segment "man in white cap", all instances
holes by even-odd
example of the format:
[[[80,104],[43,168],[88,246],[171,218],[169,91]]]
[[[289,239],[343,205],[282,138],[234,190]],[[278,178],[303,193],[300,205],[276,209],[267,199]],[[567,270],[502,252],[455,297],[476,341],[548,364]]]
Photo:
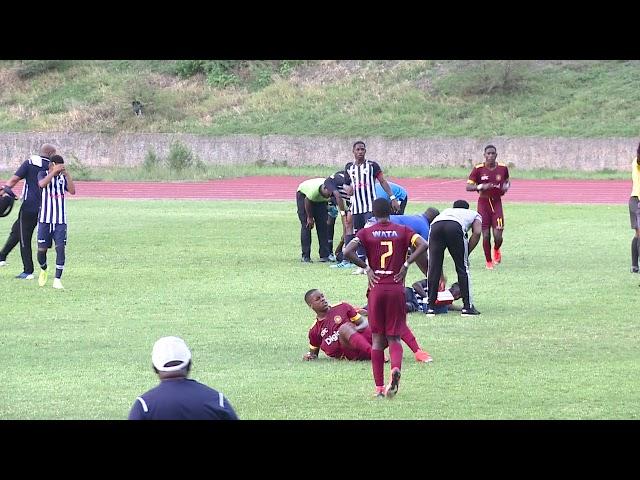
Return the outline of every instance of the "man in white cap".
[[[238,420],[236,413],[223,394],[209,387],[194,380],[187,378],[191,368],[191,353],[185,342],[181,338],[173,336],[161,337],[153,346],[152,355],[153,368],[160,378],[160,384],[137,398],[129,414],[128,420]]]

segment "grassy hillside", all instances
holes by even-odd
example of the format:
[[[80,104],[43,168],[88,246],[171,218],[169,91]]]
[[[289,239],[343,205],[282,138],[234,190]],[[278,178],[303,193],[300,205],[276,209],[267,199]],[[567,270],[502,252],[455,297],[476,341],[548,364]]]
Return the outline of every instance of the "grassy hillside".
[[[411,137],[451,136],[485,137],[498,136],[637,137],[640,117],[640,61],[253,61],[0,61],[0,131],[180,132],[202,134],[268,134]],[[131,105],[133,99],[142,102],[145,114],[135,117]]]

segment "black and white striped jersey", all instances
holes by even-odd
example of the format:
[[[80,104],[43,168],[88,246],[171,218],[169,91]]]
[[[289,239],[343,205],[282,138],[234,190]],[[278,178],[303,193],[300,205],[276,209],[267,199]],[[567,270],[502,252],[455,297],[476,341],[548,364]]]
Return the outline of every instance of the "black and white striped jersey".
[[[57,224],[66,224],[65,191],[68,191],[66,178],[64,174],[60,174],[53,178],[50,183],[42,189],[41,198],[41,205],[39,215],[39,222]],[[38,180],[45,178],[48,172],[40,172],[38,176]]]
[[[351,210],[353,214],[357,214],[371,212],[373,207],[373,202],[376,198],[375,179],[383,172],[377,162],[369,160],[365,160],[360,166],[354,161],[347,163],[344,170],[346,174],[345,183],[353,186],[353,194],[351,197]]]

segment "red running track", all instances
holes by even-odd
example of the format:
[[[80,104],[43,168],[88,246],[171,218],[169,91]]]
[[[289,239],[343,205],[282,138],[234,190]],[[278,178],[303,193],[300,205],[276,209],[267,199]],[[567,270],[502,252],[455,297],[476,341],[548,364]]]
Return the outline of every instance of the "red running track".
[[[309,177],[286,177],[264,176],[221,179],[202,182],[155,183],[151,182],[110,182],[76,181],[77,198],[167,199],[171,198],[180,199],[263,200],[279,200],[294,201],[297,185]],[[522,180],[512,179],[512,185],[504,200],[510,202],[573,203],[590,204],[627,204],[631,190],[631,180]],[[397,179],[391,179],[407,189],[410,201],[447,202],[462,198],[471,202],[477,200],[477,193],[465,191],[466,179],[419,179],[415,178]],[[13,188],[16,193],[21,192],[21,182]]]

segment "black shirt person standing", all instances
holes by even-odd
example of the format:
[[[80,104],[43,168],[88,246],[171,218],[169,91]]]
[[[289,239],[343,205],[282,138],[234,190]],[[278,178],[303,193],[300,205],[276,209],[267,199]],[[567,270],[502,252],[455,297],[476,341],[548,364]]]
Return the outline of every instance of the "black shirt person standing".
[[[40,204],[41,190],[38,184],[38,173],[48,171],[50,157],[56,153],[56,149],[53,145],[46,143],[40,147],[39,155],[33,155],[27,160],[23,162],[5,186],[11,188],[17,184],[19,180],[25,179],[22,194],[22,204],[18,218],[13,224],[8,238],[0,253],[0,266],[6,265],[6,259],[11,250],[19,243],[23,266],[23,272],[15,278],[29,280],[34,278],[34,265],[32,255],[32,240],[33,232],[38,223],[38,213]]]

